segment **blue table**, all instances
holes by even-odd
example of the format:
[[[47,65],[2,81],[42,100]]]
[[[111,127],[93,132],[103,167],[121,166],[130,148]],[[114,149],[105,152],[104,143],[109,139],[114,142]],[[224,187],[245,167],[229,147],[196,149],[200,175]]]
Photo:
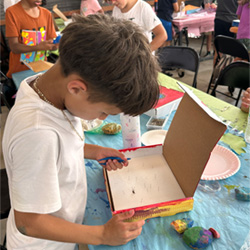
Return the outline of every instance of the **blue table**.
[[[211,227],[215,228],[220,234],[222,238],[214,240],[207,250],[239,250],[244,243],[248,235],[250,228],[250,202],[236,200],[233,188],[237,186],[246,187],[250,187],[250,145],[246,145],[245,152],[237,153],[241,163],[241,169],[234,175],[224,180],[220,180],[221,190],[214,193],[202,191],[198,186],[194,196],[194,207],[192,211],[178,214],[168,217],[148,219],[143,228],[141,235],[134,240],[123,246],[97,246],[89,245],[89,250],[109,250],[113,249],[118,250],[178,250],[189,249],[182,240],[181,236],[171,228],[170,223],[174,220],[188,217],[194,219],[194,226],[201,226],[207,229]],[[88,182],[88,199],[85,216],[84,224],[91,225],[98,225],[106,223],[111,217],[111,211],[105,188],[102,167],[95,161],[85,160]],[[231,123],[224,136],[236,136],[241,142],[246,124],[247,115],[235,107],[202,92],[194,89],[194,93],[219,116],[224,120]],[[92,134],[86,133],[86,142],[119,149],[123,148],[122,135],[110,135]],[[175,82],[173,79],[166,76],[160,75],[159,80],[164,86],[176,89]],[[145,125],[149,118],[147,115],[141,115],[140,119],[141,125],[141,134],[145,133],[147,130]],[[228,144],[221,140],[217,143],[229,149],[235,148],[235,140]],[[106,121],[120,123],[119,116],[109,116]],[[171,122],[175,112],[172,112],[170,118],[164,128],[167,130]]]
[[[12,78],[17,89],[18,89],[22,81],[26,78],[40,73],[44,73],[46,71],[42,71],[38,73],[31,70],[25,70],[27,71],[23,71],[15,73],[12,74]]]

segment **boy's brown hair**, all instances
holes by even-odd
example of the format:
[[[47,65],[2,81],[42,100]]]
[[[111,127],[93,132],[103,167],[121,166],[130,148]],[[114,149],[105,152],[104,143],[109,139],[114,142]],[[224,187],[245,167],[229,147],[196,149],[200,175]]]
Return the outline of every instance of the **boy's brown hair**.
[[[60,55],[59,63],[61,64],[63,74],[67,76],[72,73],[78,74],[88,86],[89,96],[89,101],[94,103],[99,102],[103,102],[114,105],[121,109],[125,114],[136,115],[141,114],[152,108],[158,99],[159,95],[159,88],[157,78],[159,70],[159,66],[150,49],[148,41],[140,27],[139,27],[131,21],[116,19],[108,15],[89,15],[88,17],[74,16],[74,21],[63,30],[63,35],[60,41],[59,49]]]

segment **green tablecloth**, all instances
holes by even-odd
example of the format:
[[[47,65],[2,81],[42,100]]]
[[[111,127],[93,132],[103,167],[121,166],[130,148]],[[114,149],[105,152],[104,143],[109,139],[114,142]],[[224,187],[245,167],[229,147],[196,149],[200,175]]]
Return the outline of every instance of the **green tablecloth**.
[[[236,134],[231,134],[225,133],[220,140],[230,146],[233,151],[238,154],[245,152],[246,144],[242,136],[246,128],[247,120],[247,114],[237,107],[234,106],[219,99],[192,87],[184,83],[183,84],[191,88],[196,96],[207,106],[223,121],[231,127],[234,128],[234,133]],[[180,91],[183,91],[179,87],[176,80],[164,74],[160,73],[158,82],[159,81],[160,85],[173,89]]]

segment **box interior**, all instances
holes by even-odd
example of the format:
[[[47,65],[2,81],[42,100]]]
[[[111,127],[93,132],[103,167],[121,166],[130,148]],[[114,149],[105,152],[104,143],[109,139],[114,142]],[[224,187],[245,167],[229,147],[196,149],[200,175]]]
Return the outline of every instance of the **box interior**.
[[[131,208],[147,206],[154,204],[185,198],[185,196],[175,177],[166,162],[162,154],[162,148],[160,145],[159,148],[158,153],[151,155],[142,155],[139,150],[134,151],[134,155],[130,162],[128,167],[125,167],[116,171],[112,171],[108,172],[109,185],[112,192],[113,207],[115,211],[123,210]],[[128,157],[128,154],[124,154]],[[144,151],[148,149],[144,149]]]

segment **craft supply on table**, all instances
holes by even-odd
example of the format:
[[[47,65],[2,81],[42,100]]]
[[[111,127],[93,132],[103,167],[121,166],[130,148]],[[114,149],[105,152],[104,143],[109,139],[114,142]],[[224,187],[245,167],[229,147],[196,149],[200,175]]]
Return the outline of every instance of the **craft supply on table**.
[[[218,180],[225,179],[237,173],[240,168],[240,161],[236,154],[224,147],[219,145],[216,145],[213,150],[211,154],[205,169],[202,175],[201,179],[204,180]]]
[[[86,131],[91,131],[95,129],[96,129],[102,125],[103,121],[98,119],[93,119],[95,120],[81,120],[83,130]]]
[[[120,113],[120,117],[122,129],[123,144],[124,148],[129,148],[140,147],[141,145],[140,125],[140,117],[138,116],[133,117],[133,116],[126,115],[122,113],[121,115]]]
[[[167,121],[166,117],[161,117],[159,118],[155,117],[151,117],[148,121],[146,125],[147,129],[163,129],[163,128],[165,125]],[[169,113],[168,118],[170,115]]]
[[[193,221],[189,218],[183,218],[183,219],[172,221],[171,226],[179,233],[183,233],[182,238],[183,236],[183,240],[186,244],[188,246],[194,249],[201,249],[205,248],[212,243],[213,238],[220,238],[220,234],[214,229],[213,228],[209,228],[209,230],[207,230],[199,226],[192,227],[193,225]]]
[[[166,136],[167,132],[166,130],[150,130],[142,135],[141,140],[142,144],[145,146],[155,145],[159,144],[163,144]]]
[[[105,158],[100,159],[96,160],[100,163],[98,164],[105,166],[106,164],[106,160],[107,162],[109,159],[114,160],[116,160],[121,163],[125,161],[119,157],[107,157]],[[127,158],[127,160],[131,160],[131,158]],[[101,163],[101,161],[105,161],[105,162]]]
[[[59,35],[53,40],[53,44],[55,44],[59,43],[62,36],[60,35]]]
[[[107,124],[102,127],[102,131],[106,134],[112,134],[110,135],[116,134],[120,132],[122,128],[120,124],[113,123],[109,123]]]
[[[250,201],[250,188],[244,187],[240,187],[242,188],[236,188],[235,191],[235,196],[237,200],[246,201]]]
[[[200,180],[199,185],[198,183],[198,188],[204,192],[209,192],[214,193],[221,190],[221,186],[219,182],[217,181],[212,181]]]
[[[185,16],[185,4],[183,0],[180,5],[180,16]]]

